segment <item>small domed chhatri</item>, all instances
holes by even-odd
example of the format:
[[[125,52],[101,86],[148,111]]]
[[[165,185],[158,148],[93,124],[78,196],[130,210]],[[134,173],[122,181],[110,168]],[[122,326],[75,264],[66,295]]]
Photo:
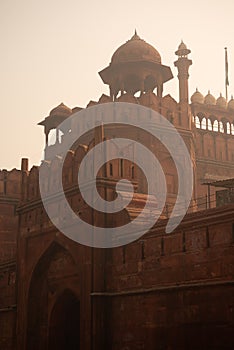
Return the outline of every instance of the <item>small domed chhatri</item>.
[[[136,30],[132,38],[118,48],[114,53],[111,59],[110,65],[98,73],[105,84],[109,85],[111,99],[116,100],[120,91],[121,96],[127,93],[134,96],[136,92],[144,93],[151,92],[157,87],[157,95],[162,98],[163,85],[164,83],[173,78],[173,77],[170,67],[164,66],[161,62],[161,57],[158,51],[152,46],[139,37]]]
[[[228,109],[234,111],[234,100],[232,95],[231,98],[231,99],[228,104]]]
[[[198,103],[203,104],[204,102],[204,97],[198,90],[197,88],[195,92],[191,97],[191,102],[194,103]]]
[[[161,64],[161,57],[159,53],[153,46],[149,44],[138,36],[138,35],[135,29],[135,33],[130,40],[129,40],[118,48],[113,55],[111,60],[111,64],[118,64],[126,62],[132,62],[145,61],[154,62],[160,64]]]
[[[225,98],[223,97],[221,93],[220,92],[220,97],[217,99],[216,104],[218,106],[222,108],[226,108],[227,106],[227,102]]]
[[[187,48],[186,44],[182,41],[184,40],[182,40],[179,46],[177,51],[175,53],[176,55],[182,57],[186,57],[190,52],[191,54],[191,50]]]
[[[42,121],[37,124],[45,127],[45,132],[48,142],[48,135],[50,131],[50,130],[58,128],[59,125],[73,113],[73,111],[63,103],[61,103],[61,104],[51,110],[49,116],[48,116]],[[63,125],[62,124],[60,128],[63,132],[67,131],[63,129]]]
[[[72,110],[63,103],[62,103],[50,111],[50,112],[49,116],[58,117],[56,116],[61,117],[67,117],[71,115],[72,114]]]
[[[216,105],[216,99],[210,92],[210,90],[209,90],[207,95],[205,96],[204,100],[204,104],[209,105]]]

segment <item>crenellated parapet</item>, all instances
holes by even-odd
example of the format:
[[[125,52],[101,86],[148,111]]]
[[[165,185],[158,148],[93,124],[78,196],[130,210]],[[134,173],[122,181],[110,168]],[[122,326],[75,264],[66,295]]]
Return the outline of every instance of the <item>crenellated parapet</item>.
[[[96,128],[93,136],[90,140],[88,144],[81,143],[74,145],[74,148],[68,151],[64,160],[59,154],[48,160],[44,160],[39,167],[34,167],[30,170],[27,169],[26,159],[22,161],[22,196],[20,206],[18,210],[22,218],[22,233],[26,234],[51,227],[51,224],[47,217],[42,204],[40,196],[40,191],[47,193],[58,213],[60,212],[60,201],[59,182],[61,174],[59,170],[62,166],[62,182],[65,195],[75,214],[80,215],[87,221],[91,220],[92,215],[91,210],[84,200],[80,192],[78,182],[78,176],[80,165],[83,159],[94,146],[105,136]],[[107,163],[100,169],[96,175],[96,185],[101,194],[105,193],[109,201],[116,197],[116,183],[122,178],[131,180],[136,190],[137,186],[137,170],[132,163],[126,160],[114,159]],[[94,173],[93,162],[91,160],[85,169],[85,173]],[[84,182],[81,185],[85,187],[85,191],[92,193],[93,184]],[[141,203],[143,207],[147,196],[143,195]],[[135,205],[133,205],[129,207],[129,218]],[[139,203],[140,193],[133,201]],[[99,218],[101,223],[104,218]],[[39,171],[40,173],[40,183],[39,180]],[[58,214],[59,219],[62,216]],[[114,143],[114,139],[110,141]]]
[[[174,99],[170,94],[160,97],[155,93],[151,91],[147,91],[149,92],[144,92],[139,95],[141,96],[135,96],[127,92],[122,94],[116,98],[115,102],[129,103],[138,104],[150,108],[164,116],[164,117],[174,125],[179,128],[186,129],[191,129],[191,115],[192,117],[191,111],[189,108],[185,111],[181,108],[181,104]],[[105,103],[112,102],[110,97],[103,94],[98,101],[91,101],[87,104],[86,108],[88,108],[101,103]]]
[[[21,194],[21,172],[16,169],[9,171],[5,170],[0,170],[0,287],[1,293],[3,296],[6,290],[4,285],[6,281],[1,278],[8,278],[8,288],[14,291],[15,285],[15,267],[18,226],[17,208]],[[0,298],[0,309],[5,309],[3,308],[16,303],[9,299],[4,300]],[[14,275],[14,281],[10,280]],[[0,342],[0,348],[1,346],[1,340]]]
[[[10,171],[6,170],[2,169],[4,170],[0,170],[0,199],[3,198],[13,199],[17,200],[20,198],[21,188],[21,174],[19,170],[15,169],[14,169]]]

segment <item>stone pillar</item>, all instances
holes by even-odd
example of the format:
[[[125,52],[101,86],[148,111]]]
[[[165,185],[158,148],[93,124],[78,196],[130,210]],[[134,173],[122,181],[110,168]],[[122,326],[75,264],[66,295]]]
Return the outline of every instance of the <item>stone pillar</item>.
[[[178,57],[178,60],[174,62],[174,64],[177,68],[178,69],[179,89],[179,101],[183,103],[188,103],[188,94],[189,96],[188,87],[188,80],[189,76],[188,72],[189,70],[189,66],[192,65],[192,60],[188,59],[187,55],[191,52],[182,41],[178,49],[175,53]]]

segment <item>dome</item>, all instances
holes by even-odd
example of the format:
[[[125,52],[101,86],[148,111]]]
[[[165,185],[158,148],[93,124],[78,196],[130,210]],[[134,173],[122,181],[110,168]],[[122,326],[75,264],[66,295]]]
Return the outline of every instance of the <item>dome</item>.
[[[204,104],[211,105],[216,105],[216,100],[214,96],[210,93],[210,91],[207,92],[209,93],[205,96],[204,100]]]
[[[186,45],[182,40],[178,48],[178,50],[185,50],[183,49],[187,50],[187,46]]]
[[[110,64],[98,73],[104,83],[109,85],[110,95],[111,99],[115,101],[120,91],[120,94],[129,93],[133,95],[138,91],[142,94],[149,91],[153,91],[156,87],[157,89],[158,96],[162,97],[162,88],[163,84],[173,78],[173,77],[170,67],[161,64],[161,57],[157,50],[139,37],[135,31],[135,33],[132,38],[118,48],[112,56]]]
[[[129,62],[148,61],[153,62],[159,64],[161,64],[161,57],[159,53],[154,47],[147,43],[137,35],[136,30],[135,33],[132,38],[118,48],[113,55],[111,60],[111,64],[116,64]]]
[[[234,100],[232,95],[231,99],[228,104],[228,109],[233,110],[234,110]]]
[[[200,103],[200,104],[204,103],[204,97],[198,90],[197,88],[196,91],[191,97],[191,102],[194,103]]]
[[[220,97],[217,99],[216,104],[218,106],[222,108],[226,108],[227,106],[227,102],[225,98],[223,97],[221,93],[220,92]]]
[[[178,50],[174,53],[178,56],[187,56],[190,52],[191,54],[191,50],[188,49],[186,45],[182,40],[179,46],[178,45]]]
[[[53,117],[67,117],[71,115],[72,114],[72,110],[68,107],[62,103],[50,111],[50,115],[48,116]]]

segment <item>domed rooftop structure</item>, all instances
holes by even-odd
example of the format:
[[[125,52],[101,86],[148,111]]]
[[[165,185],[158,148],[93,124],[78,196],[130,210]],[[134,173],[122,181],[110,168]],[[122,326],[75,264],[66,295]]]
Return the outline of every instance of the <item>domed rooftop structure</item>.
[[[165,82],[173,78],[173,77],[170,67],[162,65],[161,61],[161,57],[158,51],[152,46],[139,37],[135,30],[135,32],[132,38],[118,48],[112,56],[109,66],[99,72],[99,74],[104,83],[109,85],[110,91],[110,96],[112,100],[116,100],[120,91],[122,96],[125,92],[134,96],[135,93],[139,91],[142,93],[152,91],[157,87],[157,95],[162,98],[163,85]]]
[[[203,104],[204,102],[204,97],[198,90],[197,88],[195,92],[191,97],[191,102],[194,103],[198,103]]]
[[[227,102],[225,98],[223,97],[221,93],[220,92],[220,97],[217,99],[216,104],[218,106],[222,108],[226,108],[227,106]]]
[[[40,125],[44,126],[45,132],[45,134],[48,134],[51,129],[54,129],[60,126],[61,123],[70,116],[73,112],[72,110],[63,103],[62,103],[58,105],[58,106],[51,110],[49,116],[48,116],[42,121],[37,124]],[[60,127],[60,128],[63,132],[68,131],[63,129],[63,126]]]
[[[159,53],[153,46],[149,44],[139,37],[136,31],[135,32],[135,33],[130,40],[129,40],[118,48],[113,55],[111,60],[111,64],[116,64],[128,62],[133,62],[144,61],[153,62],[159,64],[161,64],[161,57]]]
[[[178,56],[183,57],[187,57],[188,54],[191,53],[191,50],[187,48],[186,44],[183,41],[183,39],[178,47],[178,50],[174,53]]]
[[[231,99],[228,103],[228,109],[230,110],[234,110],[234,100],[232,95],[231,98]]]
[[[210,92],[210,90],[209,90],[207,95],[205,96],[204,100],[204,104],[209,105],[216,105],[216,99]]]
[[[55,117],[57,116],[66,117],[70,116],[72,114],[72,110],[63,103],[59,104],[58,106],[51,110],[49,116],[52,117],[52,116]]]

